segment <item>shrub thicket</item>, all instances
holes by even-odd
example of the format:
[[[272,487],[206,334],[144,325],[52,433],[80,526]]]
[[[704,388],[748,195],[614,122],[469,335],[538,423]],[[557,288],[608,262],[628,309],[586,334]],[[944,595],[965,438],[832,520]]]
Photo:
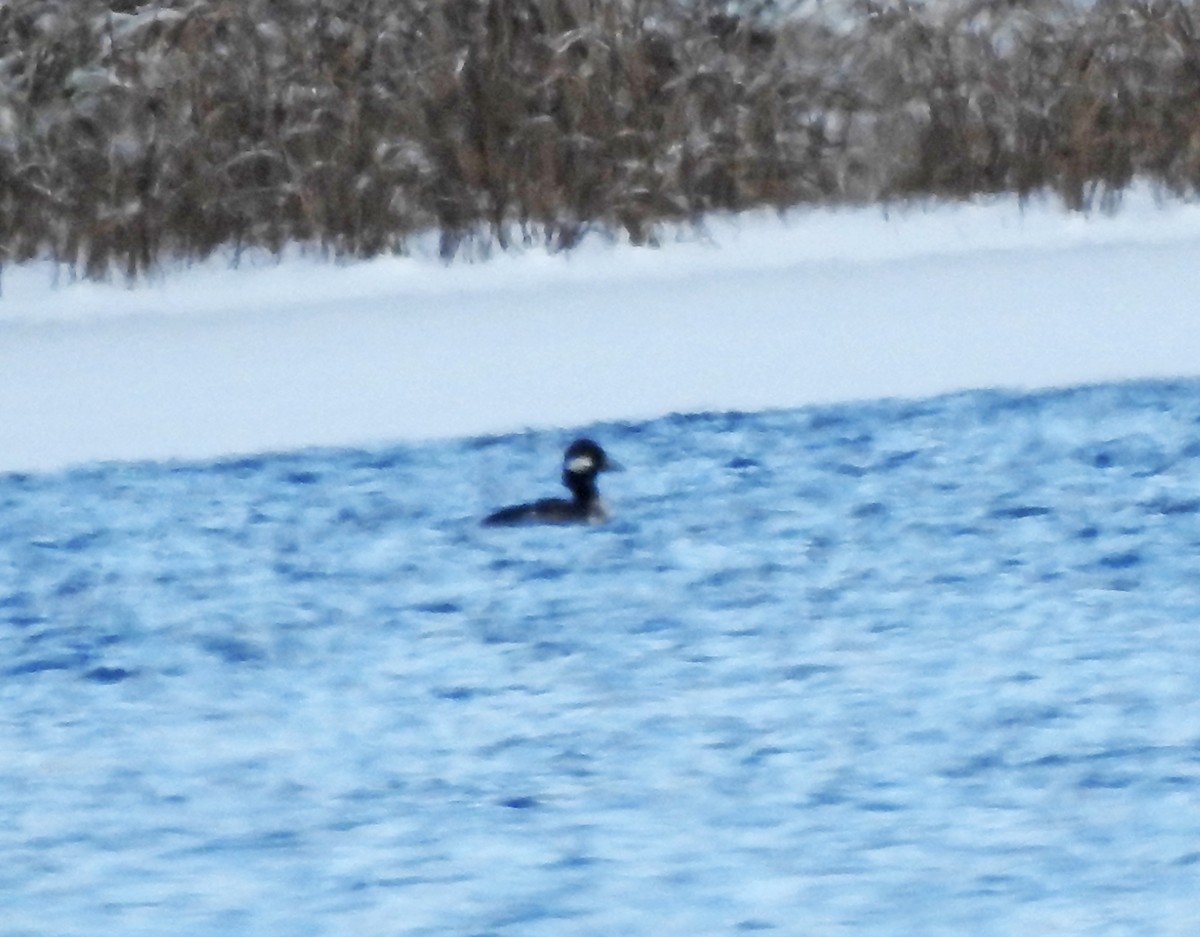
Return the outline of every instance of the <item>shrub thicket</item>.
[[[469,242],[507,246],[514,239],[568,247],[592,230],[646,241],[660,223],[761,206],[1052,191],[1078,209],[1116,195],[1137,176],[1184,195],[1200,185],[1200,13],[1185,0],[1101,0],[1083,9],[1066,0],[947,0],[930,4],[744,0],[171,0],[155,3],[78,0],[13,0],[0,7],[0,262],[50,256],[91,277],[118,269],[136,277],[164,258],[200,258],[221,247],[278,249],[294,241],[355,257],[402,250],[417,232],[438,231],[447,257]]]

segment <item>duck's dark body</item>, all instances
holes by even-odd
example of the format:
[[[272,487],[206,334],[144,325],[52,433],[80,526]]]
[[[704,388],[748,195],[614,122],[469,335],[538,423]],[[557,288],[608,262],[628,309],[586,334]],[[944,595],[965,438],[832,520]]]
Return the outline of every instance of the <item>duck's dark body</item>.
[[[580,439],[570,445],[564,455],[562,481],[572,494],[572,499],[550,498],[502,508],[483,519],[483,525],[600,523],[608,518],[599,496],[595,481],[596,473],[616,468],[601,447],[589,439]]]

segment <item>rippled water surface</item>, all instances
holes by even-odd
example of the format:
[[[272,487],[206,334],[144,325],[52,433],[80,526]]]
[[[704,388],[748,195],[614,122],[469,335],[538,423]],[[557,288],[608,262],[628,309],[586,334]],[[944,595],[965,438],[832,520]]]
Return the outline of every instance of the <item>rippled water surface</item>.
[[[365,451],[325,451],[195,465],[118,465],[0,479],[0,930],[2,935],[732,934],[1194,934],[1200,886],[1200,383],[1107,386],[1036,395],[994,393],[760,414],[712,414],[588,428],[628,469],[601,479],[616,520],[601,528],[482,529],[476,521],[488,508],[555,492],[559,453],[572,434],[546,433]]]

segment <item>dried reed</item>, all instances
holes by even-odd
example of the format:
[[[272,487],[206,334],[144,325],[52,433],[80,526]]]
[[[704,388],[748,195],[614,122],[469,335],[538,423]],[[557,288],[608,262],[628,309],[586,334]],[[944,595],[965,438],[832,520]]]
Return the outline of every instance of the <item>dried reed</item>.
[[[652,242],[663,223],[698,220],[711,211],[999,193],[1055,192],[1076,209],[1111,203],[1137,177],[1173,194],[1191,195],[1200,181],[1200,16],[1186,0],[1103,0],[1079,9],[1066,0],[949,0],[931,4],[747,0],[171,0],[150,4],[63,0],[19,0],[0,6],[0,264],[50,256],[85,276],[142,275],[164,260],[195,260],[222,248],[279,250],[293,242],[352,257],[406,250],[420,232],[438,231],[444,255],[523,242],[569,248],[590,232]]]

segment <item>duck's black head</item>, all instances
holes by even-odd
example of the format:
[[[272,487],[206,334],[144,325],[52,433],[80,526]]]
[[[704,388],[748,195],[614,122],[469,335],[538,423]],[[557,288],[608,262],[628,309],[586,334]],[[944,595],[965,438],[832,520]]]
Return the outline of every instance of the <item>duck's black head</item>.
[[[593,503],[598,506],[598,496],[595,486],[595,477],[599,472],[612,470],[618,467],[598,444],[588,438],[581,438],[573,442],[564,452],[562,482],[574,495],[577,504],[586,511],[590,511]]]
[[[564,476],[593,477],[600,472],[616,469],[618,465],[610,460],[604,450],[592,440],[587,438],[580,438],[573,442],[565,451],[563,465]]]

